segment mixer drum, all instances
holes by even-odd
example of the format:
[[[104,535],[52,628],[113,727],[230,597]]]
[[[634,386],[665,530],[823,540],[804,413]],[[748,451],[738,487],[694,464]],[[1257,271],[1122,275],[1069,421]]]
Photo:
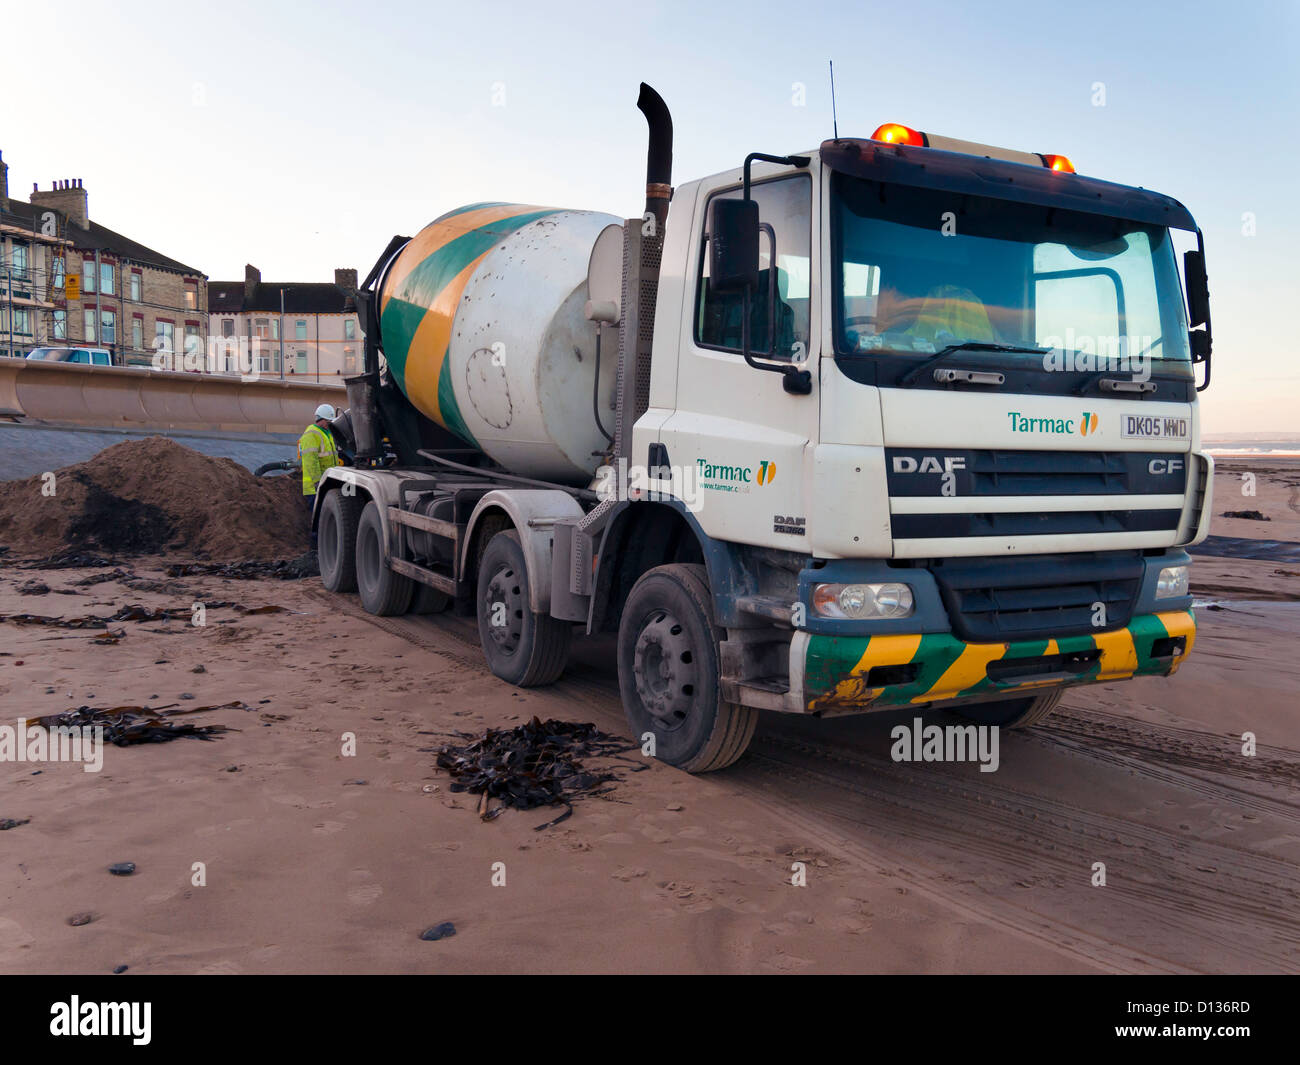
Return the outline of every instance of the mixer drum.
[[[609,214],[507,204],[478,204],[445,214],[415,236],[388,265],[380,284],[380,329],[383,351],[394,380],[418,410],[516,474],[578,485],[589,480],[599,460],[592,455],[607,446],[591,410],[596,358],[596,326],[584,317],[589,256],[601,229],[621,221]],[[616,360],[612,331],[607,329],[601,355],[599,398],[604,427],[612,432]]]

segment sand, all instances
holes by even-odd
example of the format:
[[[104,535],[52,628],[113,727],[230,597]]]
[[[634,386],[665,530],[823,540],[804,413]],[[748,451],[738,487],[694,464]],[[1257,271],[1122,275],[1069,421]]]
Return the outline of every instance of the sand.
[[[240,730],[215,740],[109,750],[98,775],[69,764],[0,764],[0,817],[31,821],[0,834],[0,971],[171,973],[398,972],[1295,972],[1300,970],[1300,735],[1299,578],[1277,577],[1278,562],[1197,559],[1197,585],[1212,584],[1223,609],[1201,612],[1197,650],[1178,675],[1075,690],[1043,727],[1003,739],[999,772],[982,775],[973,764],[899,764],[889,760],[890,731],[909,711],[824,722],[766,715],[750,754],[729,772],[694,778],[658,764],[626,776],[611,797],[581,802],[565,824],[536,833],[548,811],[508,811],[486,824],[433,764],[439,733],[521,723],[533,715],[588,722],[625,735],[608,641],[587,644],[556,687],[518,692],[486,674],[470,622],[445,618],[368,619],[353,598],[328,597],[315,582],[230,581],[206,576],[167,581],[151,561],[137,562],[136,574],[159,583],[74,585],[88,571],[0,569],[0,613],[101,614],[130,601],[162,606],[221,600],[287,606],[292,613],[249,616],[214,608],[205,625],[129,623],[119,644],[96,646],[84,633],[0,625],[0,722],[84,704],[244,701],[250,708],[196,716]],[[1297,540],[1290,472],[1262,476],[1253,501],[1273,522],[1215,521],[1215,533]],[[419,932],[449,920],[457,935],[426,943]],[[1214,510],[1245,509],[1220,486]],[[135,861],[134,877],[111,877],[108,864]],[[35,577],[52,588],[43,596],[17,592]],[[1106,864],[1107,886],[1092,886],[1096,862]],[[1241,753],[1245,732],[1258,738],[1254,757]],[[86,911],[95,920],[73,928],[67,918]],[[801,862],[807,886],[790,881]]]

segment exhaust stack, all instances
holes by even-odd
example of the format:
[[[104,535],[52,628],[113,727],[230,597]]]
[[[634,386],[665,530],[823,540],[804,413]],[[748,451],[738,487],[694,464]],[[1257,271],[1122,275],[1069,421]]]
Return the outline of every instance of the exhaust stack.
[[[645,213],[653,214],[661,231],[666,219],[671,196],[673,129],[670,111],[661,96],[647,84],[641,83],[637,106],[645,115],[649,129],[647,164]]]

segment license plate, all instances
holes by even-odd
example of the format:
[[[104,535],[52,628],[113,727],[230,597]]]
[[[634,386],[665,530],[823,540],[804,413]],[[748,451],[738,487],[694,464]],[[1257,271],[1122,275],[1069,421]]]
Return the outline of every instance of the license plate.
[[[1187,417],[1132,414],[1121,415],[1121,436],[1127,439],[1186,439],[1190,431],[1190,421]]]

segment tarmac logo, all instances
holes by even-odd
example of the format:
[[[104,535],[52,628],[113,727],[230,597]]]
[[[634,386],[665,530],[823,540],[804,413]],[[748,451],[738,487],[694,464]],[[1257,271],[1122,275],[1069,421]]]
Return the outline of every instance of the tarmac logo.
[[[1075,431],[1075,422],[1068,418],[1044,418],[1027,416],[1017,412],[1008,412],[1012,433],[1028,432],[1073,435]],[[1085,414],[1081,426],[1081,432],[1095,431],[1097,422],[1096,415]]]
[[[1096,433],[1099,421],[1097,413],[1084,412],[1080,425],[1080,435],[1085,436]]]
[[[697,458],[696,463],[702,487],[716,490],[745,493],[749,491],[748,486],[755,483],[761,486],[772,483],[775,477],[775,463],[770,460],[762,460],[756,468],[746,465],[713,464],[702,458]]]

